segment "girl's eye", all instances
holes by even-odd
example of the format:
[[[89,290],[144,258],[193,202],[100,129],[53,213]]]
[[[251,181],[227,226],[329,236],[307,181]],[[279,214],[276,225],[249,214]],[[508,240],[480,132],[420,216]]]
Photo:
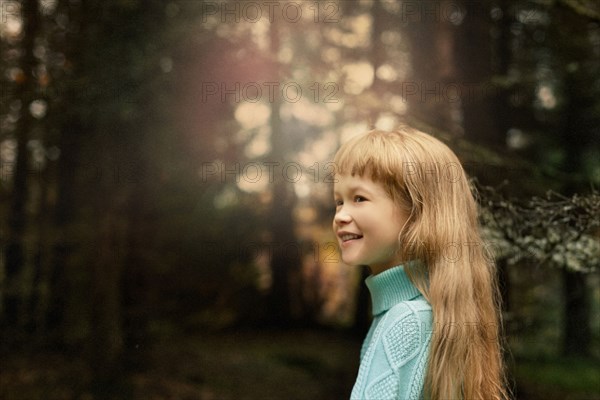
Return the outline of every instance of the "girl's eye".
[[[335,206],[337,207],[343,205],[343,201],[339,200],[335,200]]]
[[[367,199],[361,196],[356,196],[355,198],[355,202],[362,202],[366,200]]]

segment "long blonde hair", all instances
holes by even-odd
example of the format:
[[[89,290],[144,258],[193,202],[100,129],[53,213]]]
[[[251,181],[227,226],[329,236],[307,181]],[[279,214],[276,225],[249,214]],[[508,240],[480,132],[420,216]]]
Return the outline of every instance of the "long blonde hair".
[[[405,269],[410,279],[430,303],[433,311],[433,330],[424,389],[425,399],[509,399],[502,360],[500,302],[493,261],[486,253],[479,231],[477,205],[465,173],[457,157],[445,144],[431,136],[406,125],[393,132],[371,131],[350,140],[339,149],[334,159],[336,174],[366,175],[375,181],[382,183],[394,201],[409,212],[410,216],[399,238],[399,249],[403,260],[416,262],[407,263]]]

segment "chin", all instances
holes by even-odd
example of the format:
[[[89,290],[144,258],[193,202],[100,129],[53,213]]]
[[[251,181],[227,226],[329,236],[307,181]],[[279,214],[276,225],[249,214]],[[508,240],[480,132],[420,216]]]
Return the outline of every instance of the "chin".
[[[342,257],[341,259],[343,263],[349,266],[353,266],[358,265],[351,259],[350,259]]]
[[[364,266],[366,264],[359,262],[361,261],[354,260],[352,259],[346,260],[342,258],[342,260],[346,265],[354,267]]]

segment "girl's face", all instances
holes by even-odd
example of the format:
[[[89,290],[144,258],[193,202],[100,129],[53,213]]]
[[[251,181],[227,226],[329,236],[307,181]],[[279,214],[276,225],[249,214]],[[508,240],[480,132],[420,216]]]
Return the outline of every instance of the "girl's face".
[[[336,211],[333,222],[333,228],[338,240],[343,262],[349,265],[367,265],[373,274],[379,273],[402,262],[399,255],[399,235],[408,218],[408,213],[397,206],[380,183],[376,183],[369,178],[349,175],[336,175],[336,181],[334,185],[334,196],[336,207]]]

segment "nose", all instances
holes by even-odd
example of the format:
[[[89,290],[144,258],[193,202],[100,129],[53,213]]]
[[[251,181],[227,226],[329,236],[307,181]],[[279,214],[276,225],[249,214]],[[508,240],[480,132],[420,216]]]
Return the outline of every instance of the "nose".
[[[338,211],[337,211],[334,216],[334,226],[337,225],[339,226],[347,224],[352,220],[351,216],[347,212],[342,209]]]

